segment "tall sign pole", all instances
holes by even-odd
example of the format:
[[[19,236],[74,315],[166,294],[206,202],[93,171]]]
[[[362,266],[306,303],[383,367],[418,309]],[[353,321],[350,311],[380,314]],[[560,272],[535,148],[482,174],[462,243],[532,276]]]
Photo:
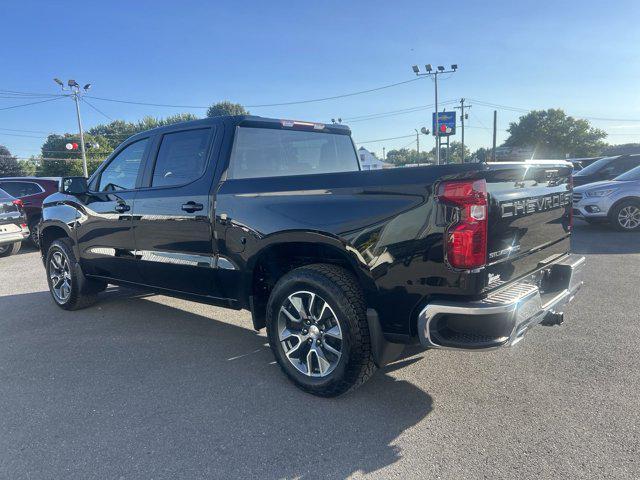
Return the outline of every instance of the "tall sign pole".
[[[422,73],[416,64],[412,68],[414,73],[418,76],[433,76],[434,80],[435,88],[435,129],[434,133],[436,141],[436,164],[440,165],[440,137],[438,111],[438,75],[445,73],[454,73],[458,68],[457,64],[452,64],[449,71],[445,71],[445,66],[437,66],[437,70],[433,70],[432,64],[426,64],[425,67],[426,72]]]

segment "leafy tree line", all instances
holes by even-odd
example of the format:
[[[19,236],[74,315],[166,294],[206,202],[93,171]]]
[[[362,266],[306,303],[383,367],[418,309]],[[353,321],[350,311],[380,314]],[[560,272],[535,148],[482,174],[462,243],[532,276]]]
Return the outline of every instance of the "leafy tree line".
[[[28,161],[18,160],[12,156],[7,148],[0,146],[0,176],[25,176],[29,175],[48,176],[59,176],[82,175],[82,161],[77,159],[81,156],[80,150],[67,150],[65,146],[69,143],[80,143],[79,134],[71,133],[53,134],[48,136],[41,147],[41,157],[61,159],[57,160]],[[196,115],[189,113],[183,113],[161,118],[147,116],[135,122],[129,122],[122,120],[116,120],[106,124],[99,124],[87,130],[84,135],[86,149],[87,165],[89,174],[93,173],[103,160],[125,139],[139,132],[176,123],[199,119]],[[248,114],[242,105],[237,104],[227,101],[223,101],[210,106],[207,112],[207,117]]]
[[[436,151],[434,146],[430,151],[423,151],[419,152],[414,149],[403,148],[389,151],[386,157],[386,161],[397,166],[402,166],[412,164],[435,163]],[[461,163],[462,147],[461,142],[456,141],[452,141],[448,152],[445,144],[441,145],[440,159],[442,163],[446,160],[450,163]],[[465,145],[464,152],[464,158],[467,159],[470,157],[470,151]]]

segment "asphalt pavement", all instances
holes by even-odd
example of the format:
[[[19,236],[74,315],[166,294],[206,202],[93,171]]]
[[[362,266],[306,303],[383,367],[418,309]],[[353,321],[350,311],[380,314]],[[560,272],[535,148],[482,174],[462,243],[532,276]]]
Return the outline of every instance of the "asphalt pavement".
[[[38,252],[26,249],[16,256],[0,259],[0,479],[326,478],[411,478],[476,479],[640,478],[640,234],[627,234],[577,222],[573,249],[588,256],[586,284],[567,310],[563,326],[537,326],[513,349],[482,353],[411,350],[399,361],[379,371],[372,380],[351,394],[330,401],[305,394],[290,384],[275,365],[264,334],[252,331],[249,314],[111,287],[96,306],[77,312],[65,312],[52,304]]]

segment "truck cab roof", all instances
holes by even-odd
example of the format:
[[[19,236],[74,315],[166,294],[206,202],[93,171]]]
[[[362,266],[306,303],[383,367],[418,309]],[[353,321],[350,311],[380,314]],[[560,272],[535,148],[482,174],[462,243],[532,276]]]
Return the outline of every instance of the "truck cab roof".
[[[159,127],[138,133],[128,138],[127,141],[145,137],[151,134],[160,134],[177,130],[184,128],[205,127],[224,124],[233,127],[240,126],[270,128],[310,129],[321,132],[350,135],[351,131],[349,127],[342,124],[305,121],[285,119],[279,119],[250,115],[238,115],[234,116],[229,116],[209,117],[201,119],[176,123],[169,125]]]

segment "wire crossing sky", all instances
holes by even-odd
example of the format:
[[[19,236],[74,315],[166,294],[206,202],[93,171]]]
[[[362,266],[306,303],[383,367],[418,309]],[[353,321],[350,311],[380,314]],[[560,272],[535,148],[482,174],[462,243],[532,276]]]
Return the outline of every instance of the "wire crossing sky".
[[[640,78],[640,33],[634,22],[640,15],[640,3],[630,0],[618,1],[613,9],[593,0],[549,2],[459,2],[443,10],[440,3],[427,1],[385,2],[375,0],[347,2],[242,2],[187,2],[115,1],[104,4],[83,3],[79,16],[52,2],[4,2],[0,14],[5,19],[0,54],[4,67],[0,82],[0,142],[21,158],[37,154],[47,133],[77,132],[73,102],[52,81],[53,76],[94,85],[80,105],[86,129],[116,119],[135,121],[146,115],[162,117],[186,111],[202,116],[209,104],[222,100],[240,102],[256,115],[327,122],[336,117],[351,126],[355,140],[378,153],[405,146],[422,126],[430,127],[434,84],[428,79],[416,79],[411,70],[412,64],[459,65],[456,75],[439,79],[440,105],[451,111],[462,96],[472,105],[464,141],[473,149],[491,144],[492,109],[498,109],[498,142],[505,140],[508,124],[531,109],[560,108],[609,132],[608,143],[640,142],[640,99],[637,88]],[[433,138],[422,137],[421,148],[433,148]]]

